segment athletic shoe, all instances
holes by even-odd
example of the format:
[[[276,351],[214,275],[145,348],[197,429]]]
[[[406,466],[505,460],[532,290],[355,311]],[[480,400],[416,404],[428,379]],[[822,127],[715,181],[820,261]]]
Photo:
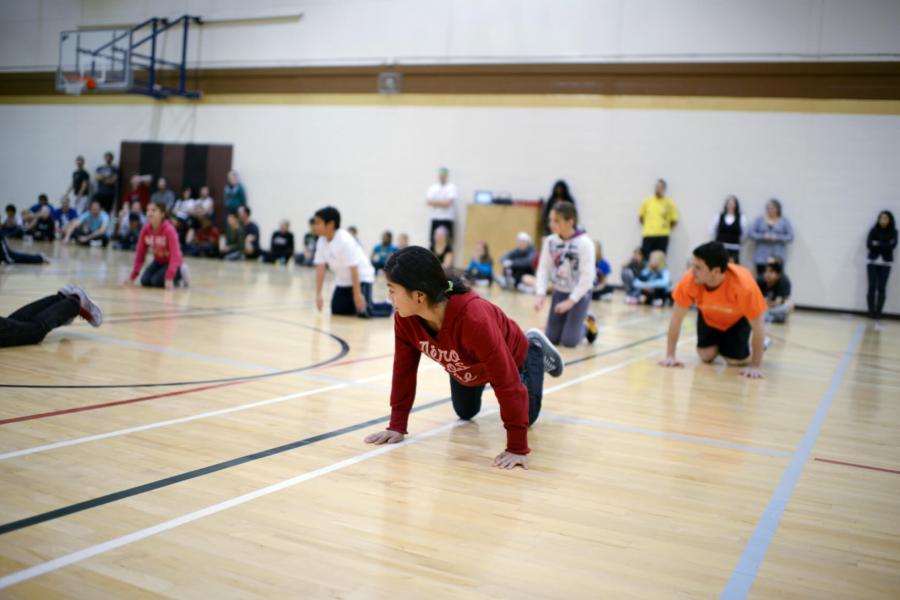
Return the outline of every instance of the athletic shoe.
[[[764,339],[764,352],[768,350],[768,349],[771,345],[771,339],[769,336],[765,336]]]
[[[187,263],[184,261],[180,267],[181,281],[182,287],[189,287],[191,280],[191,276],[189,267]]]
[[[652,305],[655,307],[662,307],[664,304],[664,300],[660,298],[657,298],[652,301]]]
[[[533,328],[525,332],[530,344],[534,344],[540,346],[543,354],[544,371],[553,377],[558,377],[564,372],[564,362],[560,354],[554,345],[549,340],[540,329]]]
[[[586,331],[586,337],[589,344],[593,344],[596,339],[598,335],[598,329],[596,317],[592,312],[588,312],[588,313],[585,319]]]
[[[874,330],[878,332],[883,331],[884,328],[880,320],[881,319],[877,319],[874,324]]]
[[[79,286],[69,284],[60,289],[59,292],[65,295],[78,297],[80,305],[79,315],[94,327],[99,327],[103,321],[103,314],[100,308],[90,297],[84,289]]]

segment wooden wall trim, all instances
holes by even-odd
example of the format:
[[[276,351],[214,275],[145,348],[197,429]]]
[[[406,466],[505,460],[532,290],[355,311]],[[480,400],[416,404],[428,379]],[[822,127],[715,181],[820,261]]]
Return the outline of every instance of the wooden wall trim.
[[[568,94],[650,96],[841,99],[870,100],[900,100],[900,62],[779,62],[775,63],[654,63],[438,65],[381,67],[285,67],[234,69],[196,69],[189,73],[189,85],[207,94],[370,94],[376,92],[378,74],[389,69],[403,74],[402,92],[406,94]],[[9,72],[0,74],[0,96],[28,96],[55,95],[54,72]],[[173,82],[166,72],[163,83]]]

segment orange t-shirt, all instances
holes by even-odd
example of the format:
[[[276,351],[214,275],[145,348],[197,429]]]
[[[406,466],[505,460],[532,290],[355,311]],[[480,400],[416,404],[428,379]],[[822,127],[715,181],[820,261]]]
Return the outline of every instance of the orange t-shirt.
[[[722,282],[716,289],[710,290],[704,285],[695,284],[693,272],[688,270],[678,283],[672,294],[673,300],[681,306],[688,308],[696,304],[706,324],[713,328],[723,331],[728,329],[744,317],[751,321],[763,314],[768,309],[765,300],[751,273],[745,268],[739,265],[729,264]]]

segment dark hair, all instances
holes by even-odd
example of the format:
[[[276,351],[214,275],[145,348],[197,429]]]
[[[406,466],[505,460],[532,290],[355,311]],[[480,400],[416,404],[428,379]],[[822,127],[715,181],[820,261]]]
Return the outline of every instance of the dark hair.
[[[723,216],[727,214],[727,205],[729,199],[734,199],[735,205],[735,215],[736,221],[740,221],[740,208],[739,199],[735,195],[731,194],[726,197],[723,206],[721,214]]]
[[[657,183],[661,183],[663,185],[664,189],[667,189],[667,183],[665,179],[661,178],[660,177],[657,181]]]
[[[776,256],[770,256],[767,261],[766,266],[766,270],[770,269],[777,274],[782,274],[784,269],[782,259]]]
[[[391,243],[393,239],[393,235],[391,231],[384,231],[382,235],[383,239],[386,236],[389,242],[390,243]]]
[[[485,241],[481,241],[482,244],[484,249],[484,255],[481,260],[488,262],[493,263],[493,261],[491,257],[488,243]]]
[[[561,188],[561,193],[560,198],[563,200],[574,203],[574,199],[572,197],[567,184],[564,180],[560,179],[555,182],[551,191],[548,201],[556,198],[556,194],[557,188]]]
[[[11,211],[15,213],[16,211],[16,206],[13,204],[7,204],[5,208],[6,213]]]
[[[392,253],[385,265],[384,272],[387,280],[411,291],[419,291],[425,294],[430,305],[445,301],[453,294],[460,294],[468,292],[469,288],[457,273],[445,271],[437,257],[429,250],[420,246],[409,246]]]
[[[726,269],[730,259],[729,255],[723,244],[715,241],[711,241],[700,245],[693,250],[693,255],[698,258],[704,261],[710,270],[717,268],[724,272]]]
[[[778,216],[778,217],[782,217],[782,205],[780,201],[776,198],[771,198],[768,202],[772,204],[776,209]]]
[[[157,200],[150,202],[154,205],[163,213],[163,218],[168,218],[168,208],[164,200]]]
[[[894,217],[891,211],[887,210],[880,211],[874,227],[880,230],[880,226],[879,222],[882,215],[887,215],[889,219],[888,231],[896,233],[897,231],[896,222]]]
[[[559,201],[552,206],[551,211],[555,212],[564,219],[573,221],[577,224],[578,217],[577,210],[573,203],[565,201]]]
[[[112,157],[110,158],[114,157],[114,156],[113,152],[109,151],[108,151],[104,153],[104,158],[107,156]]]
[[[242,209],[246,212],[247,216],[249,216],[253,213],[249,205],[242,205],[238,207],[238,210]]]
[[[327,206],[318,210],[314,213],[314,217],[318,217],[326,224],[333,221],[336,230],[340,228],[341,216],[339,210],[331,206]]]
[[[43,193],[39,195],[38,200],[39,202],[43,200],[49,202],[48,197],[46,194]]]

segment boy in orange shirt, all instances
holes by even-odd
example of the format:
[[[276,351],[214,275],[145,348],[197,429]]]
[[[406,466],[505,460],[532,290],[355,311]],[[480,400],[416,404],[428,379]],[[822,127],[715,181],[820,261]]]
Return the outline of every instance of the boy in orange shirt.
[[[697,344],[698,354],[704,362],[711,363],[720,353],[729,365],[750,367],[740,371],[741,375],[754,379],[763,378],[761,367],[765,346],[764,319],[767,305],[751,273],[745,268],[735,264],[729,264],[729,256],[724,246],[718,242],[708,242],[694,249],[691,268],[681,279],[672,294],[675,303],[668,331],[667,356],[659,364],[665,367],[679,367],[684,365],[674,357],[683,319],[693,304],[698,307]]]

